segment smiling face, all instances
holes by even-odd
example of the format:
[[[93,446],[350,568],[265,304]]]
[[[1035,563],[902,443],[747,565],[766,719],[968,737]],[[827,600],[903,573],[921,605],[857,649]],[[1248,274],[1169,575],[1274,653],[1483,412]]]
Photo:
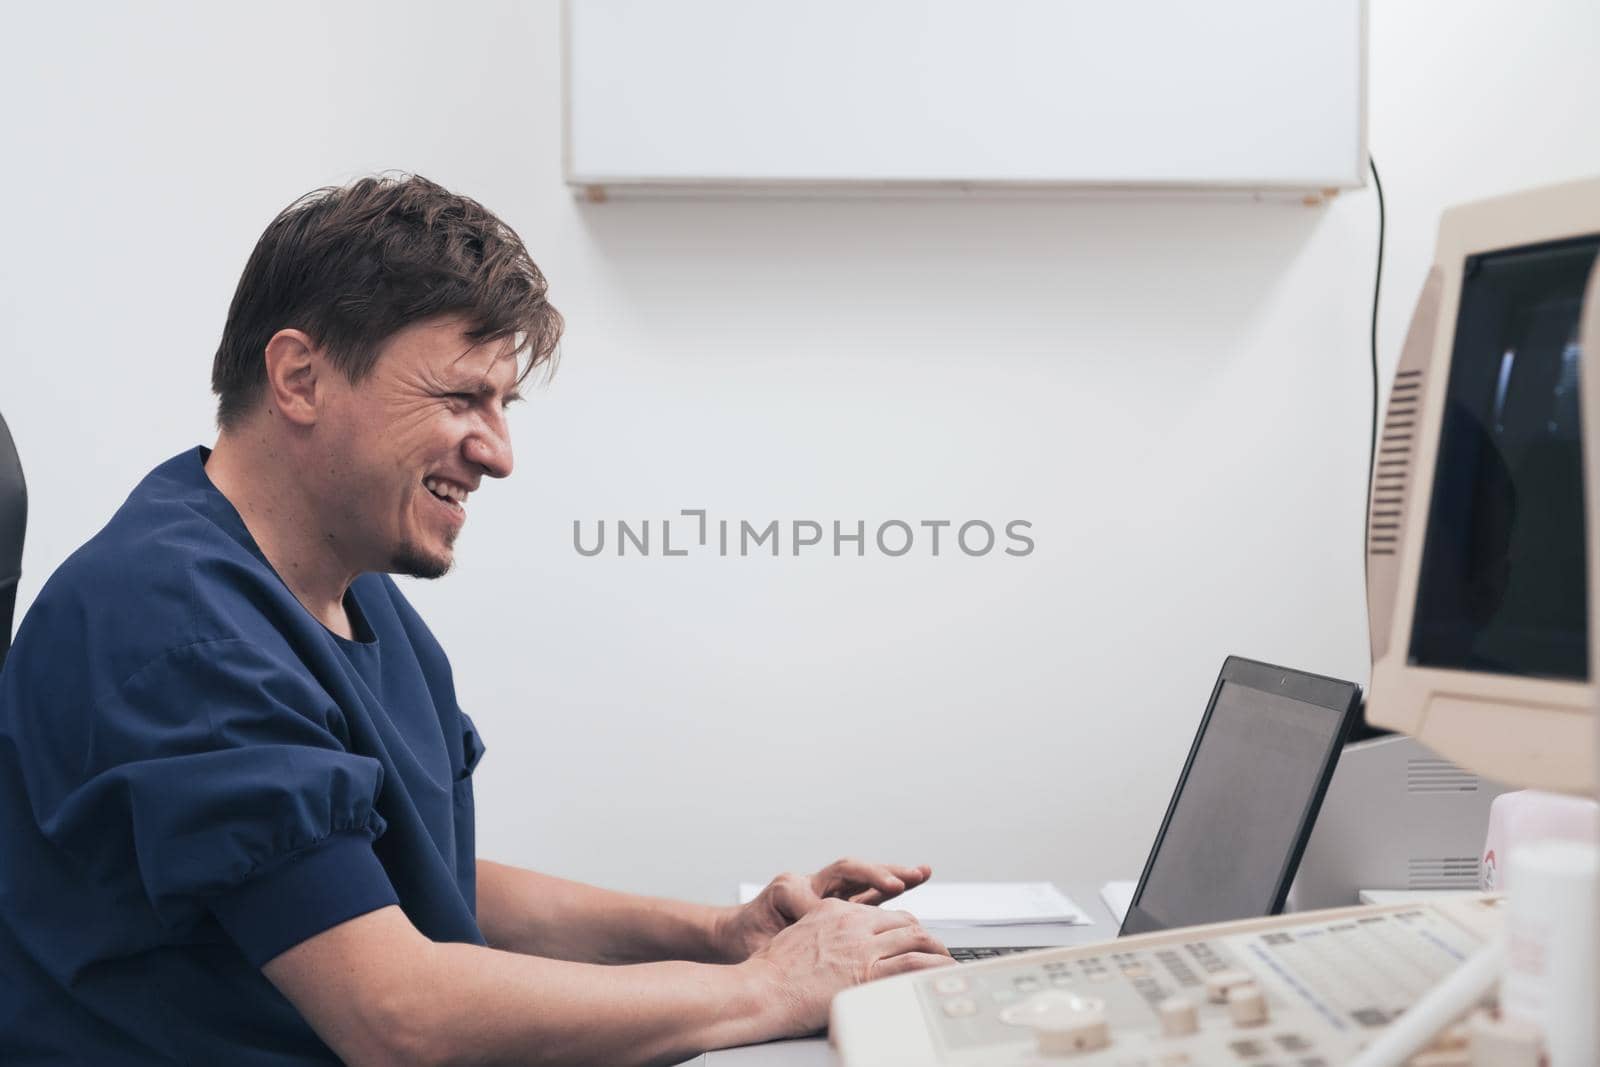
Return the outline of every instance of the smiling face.
[[[330,548],[355,571],[383,571],[425,578],[441,577],[453,565],[453,545],[482,477],[504,478],[512,472],[512,453],[504,409],[515,399],[518,367],[511,341],[476,344],[466,336],[467,324],[455,317],[440,317],[412,324],[387,339],[372,371],[353,384],[336,373],[328,376],[327,418],[318,420],[318,455],[327,461],[324,471],[308,472]]]

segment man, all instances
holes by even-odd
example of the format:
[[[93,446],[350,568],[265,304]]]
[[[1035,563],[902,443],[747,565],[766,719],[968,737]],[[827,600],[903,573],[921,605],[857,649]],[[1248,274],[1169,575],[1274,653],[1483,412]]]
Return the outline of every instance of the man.
[[[929,869],[841,861],[808,878],[780,876],[749,906],[719,909],[614,893],[475,859],[471,775],[484,746],[455,699],[449,661],[387,574],[444,575],[473,491],[513,470],[505,410],[528,371],[551,358],[561,327],[540,273],[515,234],[481,206],[419,178],[364,180],[301,199],[270,224],[243,271],[212,371],[221,431],[214,448],[189,451],[155,468],[104,528],[52,576],[20,627],[0,685],[0,1062],[257,1064],[350,1063],[668,1063],[699,1050],[817,1030],[835,991],[861,981],[949,962],[943,947],[907,916],[870,906],[928,878]]]

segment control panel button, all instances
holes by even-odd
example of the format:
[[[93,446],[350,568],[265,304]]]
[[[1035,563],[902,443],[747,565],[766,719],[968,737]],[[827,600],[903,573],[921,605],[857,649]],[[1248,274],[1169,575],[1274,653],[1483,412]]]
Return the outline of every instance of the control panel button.
[[[1469,1047],[1469,1025],[1465,1022],[1461,1022],[1447,1028],[1436,1035],[1428,1047],[1428,1051],[1449,1051],[1464,1050]]]
[[[976,1015],[979,1009],[975,1001],[967,997],[955,997],[943,1002],[942,1009],[945,1015],[952,1018],[962,1018]]]
[[[1539,1029],[1532,1024],[1519,1020],[1495,1017],[1481,1010],[1468,1021],[1469,1047],[1472,1063],[1504,1067],[1539,1067],[1541,1062],[1542,1040]]]
[[[1289,1032],[1276,1035],[1274,1040],[1282,1050],[1289,1052],[1302,1052],[1309,1051],[1312,1047],[1311,1043],[1304,1037],[1297,1033]]]
[[[1194,1034],[1198,1028],[1198,1008],[1190,998],[1182,996],[1173,996],[1162,1001],[1157,1008],[1163,1037],[1178,1037]]]
[[[1208,1001],[1219,1004],[1226,1003],[1229,999],[1229,990],[1235,986],[1253,983],[1253,977],[1246,972],[1235,970],[1225,970],[1208,976],[1205,983],[1206,993]]]
[[[1269,1013],[1265,995],[1259,986],[1252,982],[1229,987],[1227,1000],[1229,1015],[1234,1025],[1240,1027],[1251,1027],[1263,1025],[1269,1020]]]
[[[948,975],[936,978],[933,982],[933,988],[936,993],[943,995],[948,995],[966,992],[969,988],[967,980],[963,977],[956,975]]]

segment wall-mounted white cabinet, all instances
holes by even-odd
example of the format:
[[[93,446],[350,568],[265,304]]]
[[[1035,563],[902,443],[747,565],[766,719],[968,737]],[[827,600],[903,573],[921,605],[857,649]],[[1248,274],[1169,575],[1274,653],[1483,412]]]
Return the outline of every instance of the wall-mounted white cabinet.
[[[565,8],[566,177],[580,193],[861,193],[905,191],[1131,189],[1261,192],[1302,195],[1360,186],[1365,170],[1365,0],[836,0],[568,0]]]

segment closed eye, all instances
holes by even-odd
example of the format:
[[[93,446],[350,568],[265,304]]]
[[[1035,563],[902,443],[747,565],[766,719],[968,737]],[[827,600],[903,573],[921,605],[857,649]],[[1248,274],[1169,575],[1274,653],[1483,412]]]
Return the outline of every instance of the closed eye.
[[[481,389],[473,392],[459,391],[438,394],[443,398],[449,401],[453,406],[460,405],[462,409],[470,408],[481,401],[486,402],[493,396],[493,391],[488,389]],[[524,399],[520,393],[513,391],[505,396],[501,401],[501,407],[503,411],[509,409],[511,405]]]

